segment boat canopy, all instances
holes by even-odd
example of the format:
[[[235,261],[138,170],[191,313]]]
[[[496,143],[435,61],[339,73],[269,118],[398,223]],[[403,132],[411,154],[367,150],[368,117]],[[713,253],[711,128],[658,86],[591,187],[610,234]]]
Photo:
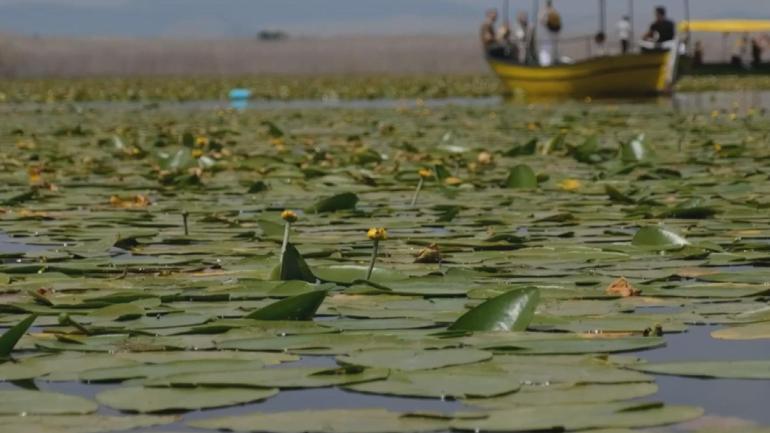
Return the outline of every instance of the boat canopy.
[[[731,33],[770,32],[770,20],[729,20],[702,20],[684,21],[680,22],[679,26],[681,32],[708,32]]]

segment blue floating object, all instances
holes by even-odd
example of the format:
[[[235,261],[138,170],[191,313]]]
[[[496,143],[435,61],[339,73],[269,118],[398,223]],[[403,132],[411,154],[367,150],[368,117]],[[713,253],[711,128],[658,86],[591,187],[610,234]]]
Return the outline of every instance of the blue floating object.
[[[251,96],[251,92],[249,89],[239,88],[234,88],[236,89],[232,89],[229,93],[229,98],[232,100],[245,100],[250,98]]]

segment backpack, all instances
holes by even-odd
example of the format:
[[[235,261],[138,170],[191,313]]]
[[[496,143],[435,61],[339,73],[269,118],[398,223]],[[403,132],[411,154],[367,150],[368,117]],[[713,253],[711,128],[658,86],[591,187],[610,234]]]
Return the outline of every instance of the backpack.
[[[546,22],[546,26],[549,31],[554,32],[558,32],[562,29],[562,25],[561,18],[559,13],[555,11],[550,11],[547,16]]]

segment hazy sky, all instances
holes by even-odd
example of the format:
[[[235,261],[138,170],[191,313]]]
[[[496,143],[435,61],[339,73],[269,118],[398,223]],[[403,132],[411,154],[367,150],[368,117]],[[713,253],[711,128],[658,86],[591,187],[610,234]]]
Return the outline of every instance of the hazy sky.
[[[283,29],[294,34],[313,35],[359,34],[471,33],[476,31],[483,12],[487,7],[499,6],[502,1],[478,0],[0,0],[0,32],[46,35],[144,37],[166,36],[181,37],[250,37],[261,29]],[[690,0],[694,16],[700,18],[749,17],[770,19],[770,0]],[[563,12],[566,33],[583,33],[595,31],[597,26],[597,0],[556,0],[557,7]],[[635,0],[636,20],[640,26],[650,21],[652,8],[657,4],[668,5],[674,18],[682,18],[682,0]],[[628,0],[608,0],[610,26],[627,10]],[[510,0],[512,11],[529,8],[532,0]]]

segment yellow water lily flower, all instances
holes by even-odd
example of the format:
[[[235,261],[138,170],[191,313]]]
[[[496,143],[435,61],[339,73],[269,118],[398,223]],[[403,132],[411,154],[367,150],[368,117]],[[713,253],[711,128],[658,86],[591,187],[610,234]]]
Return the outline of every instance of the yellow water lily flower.
[[[582,184],[579,180],[575,179],[564,179],[558,184],[559,186],[562,190],[572,192],[577,190],[581,188]]]
[[[44,183],[41,173],[42,173],[42,169],[39,167],[28,167],[27,170],[28,177],[28,181],[30,185],[40,185]]]
[[[367,235],[369,239],[375,241],[386,240],[387,238],[387,232],[385,228],[384,227],[378,228],[373,228],[375,227],[368,229]]]
[[[432,170],[427,168],[421,168],[418,172],[421,178],[428,178],[432,176]]]
[[[285,221],[291,223],[295,222],[299,219],[297,215],[294,211],[290,210],[284,210],[281,214],[281,218]]]
[[[202,135],[198,135],[195,139],[195,145],[198,147],[204,147],[208,145],[209,141],[208,137]]]

